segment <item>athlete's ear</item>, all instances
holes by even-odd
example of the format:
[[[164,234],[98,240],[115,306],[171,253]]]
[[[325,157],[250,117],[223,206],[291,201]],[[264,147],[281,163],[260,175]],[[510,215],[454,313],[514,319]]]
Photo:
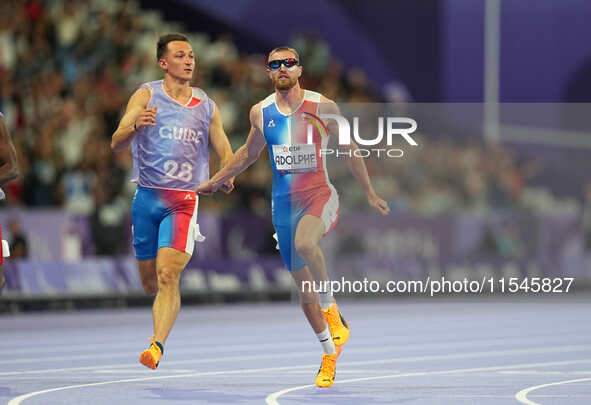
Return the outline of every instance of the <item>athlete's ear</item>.
[[[163,58],[162,58],[158,60],[158,62],[159,66],[165,71],[167,71],[167,63],[165,59]]]

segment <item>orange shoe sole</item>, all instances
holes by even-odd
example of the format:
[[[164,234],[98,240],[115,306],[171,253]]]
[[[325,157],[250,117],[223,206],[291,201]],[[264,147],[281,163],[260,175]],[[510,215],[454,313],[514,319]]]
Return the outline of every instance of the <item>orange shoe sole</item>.
[[[151,369],[156,370],[159,362],[155,360],[155,359],[152,355],[149,350],[145,350],[141,355],[139,359],[139,362],[145,366]]]

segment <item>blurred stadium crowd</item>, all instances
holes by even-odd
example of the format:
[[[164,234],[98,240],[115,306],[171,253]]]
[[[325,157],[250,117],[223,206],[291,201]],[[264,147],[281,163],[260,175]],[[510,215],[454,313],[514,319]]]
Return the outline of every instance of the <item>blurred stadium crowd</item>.
[[[135,186],[129,183],[131,161],[129,153],[111,153],[109,143],[128,98],[140,83],[161,78],[162,74],[155,61],[155,43],[160,34],[173,31],[184,31],[182,26],[165,20],[158,12],[141,9],[136,1],[99,0],[3,0],[0,5],[0,104],[17,149],[22,178],[7,185],[7,205],[35,207],[60,207],[73,214],[89,216],[98,229],[123,229]],[[501,147],[441,139],[429,142],[429,147],[388,162],[369,160],[368,166],[377,191],[386,198],[396,211],[435,214],[448,211],[525,205],[543,210],[553,208],[557,203],[549,192],[532,199],[527,180],[535,171],[535,164],[521,162]],[[194,83],[204,89],[218,105],[223,115],[225,128],[234,149],[243,143],[249,127],[248,116],[249,107],[273,91],[264,71],[264,54],[242,54],[229,35],[210,39],[206,33],[188,33],[197,56],[198,70]],[[339,102],[371,102],[386,101],[375,91],[363,71],[355,68],[347,69],[332,57],[328,45],[319,39],[300,37],[290,43],[300,51],[304,67],[303,87],[314,89]],[[245,210],[268,216],[271,174],[265,157],[237,179],[237,191],[230,196],[203,199],[202,208],[222,212]],[[342,164],[329,172],[348,206],[355,207],[364,205],[364,195]]]
[[[9,0],[0,4],[0,110],[4,112],[17,147],[22,178],[8,187],[8,204],[20,204],[34,207],[61,206],[72,213],[89,215],[105,205],[112,206],[122,197],[125,210],[133,185],[127,186],[131,165],[130,154],[112,154],[109,148],[109,138],[114,131],[129,96],[141,83],[162,78],[162,73],[155,61],[155,44],[159,34],[182,30],[181,26],[163,20],[158,12],[143,10],[133,1],[99,0],[74,1],[70,0],[28,1]],[[198,71],[195,84],[205,89],[218,105],[223,114],[225,128],[235,148],[242,144],[249,127],[248,112],[251,106],[272,91],[264,70],[264,55],[242,55],[228,35],[212,40],[204,33],[189,34],[198,59]],[[301,44],[302,40],[295,39],[296,47],[300,43],[303,57],[310,62],[306,65],[306,85],[315,88],[337,99],[368,101],[375,99],[364,74],[356,68],[345,73],[339,63],[330,63],[330,52],[323,42],[318,41]],[[255,175],[253,179],[244,179],[245,184],[261,182],[260,187],[265,188],[268,179]]]

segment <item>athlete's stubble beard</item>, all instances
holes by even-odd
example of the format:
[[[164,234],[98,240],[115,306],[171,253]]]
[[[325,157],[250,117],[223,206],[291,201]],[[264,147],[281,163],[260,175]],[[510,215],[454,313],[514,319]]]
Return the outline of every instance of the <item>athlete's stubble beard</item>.
[[[292,78],[288,76],[289,77],[289,81],[282,81],[280,84],[280,80],[278,77],[273,79],[273,82],[275,89],[280,90],[290,90],[298,81],[298,77]]]

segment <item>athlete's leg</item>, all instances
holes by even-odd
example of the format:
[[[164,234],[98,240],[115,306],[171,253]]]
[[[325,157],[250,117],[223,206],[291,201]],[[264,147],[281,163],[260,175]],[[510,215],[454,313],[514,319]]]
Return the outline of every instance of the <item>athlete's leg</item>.
[[[327,280],[324,258],[318,246],[319,241],[324,233],[324,222],[320,228],[316,217],[309,215],[300,216],[299,207],[275,202],[273,213],[273,221],[277,234],[281,255],[297,286],[301,306],[324,351],[320,369],[316,377],[316,385],[320,387],[327,387],[333,385],[336,371],[336,361],[341,352],[341,347],[335,345],[329,323],[320,305],[314,284],[315,278],[306,264],[312,264],[321,269],[318,279],[322,281]]]
[[[132,223],[133,243],[137,261],[139,273],[143,288],[146,294],[153,296],[157,293],[157,282],[156,259],[158,248],[158,208],[157,191],[153,189],[148,189],[138,186],[132,205]]]
[[[158,285],[158,292],[153,306],[154,326],[154,339],[163,345],[167,338],[180,310],[180,295],[179,286],[180,276],[190,259],[194,250],[198,202],[197,196],[193,193],[180,192],[166,193],[163,198],[167,200],[171,212],[160,222],[158,237],[158,254],[156,260],[156,266]]]
[[[137,260],[140,277],[143,288],[146,294],[151,296],[155,296],[158,290],[158,283],[156,265],[156,259],[149,259],[147,260]]]
[[[156,369],[163,354],[165,343],[178,315],[180,308],[180,299],[179,284],[181,272],[186,266],[193,252],[196,235],[197,200],[194,193],[170,191],[159,191],[158,198],[164,208],[164,217],[160,219],[158,229],[158,249],[155,262],[157,279],[157,293],[153,305],[154,333],[151,346],[140,355],[140,362],[150,368]]]
[[[297,226],[294,243],[297,253],[307,264],[319,287],[321,312],[328,325],[335,344],[340,346],[347,342],[350,332],[348,324],[340,312],[336,304],[332,295],[332,291],[328,288],[328,279],[325,260],[322,251],[318,245],[320,240],[327,230],[324,221],[315,215],[303,215]]]
[[[326,329],[327,324],[322,314],[317,295],[314,291],[313,286],[314,279],[312,276],[308,267],[306,266],[298,270],[289,271],[297,286],[302,309],[315,333],[320,333]]]
[[[154,327],[154,339],[160,343],[164,344],[177,317],[180,309],[180,301],[179,282],[181,273],[191,257],[189,254],[170,247],[161,247],[158,251],[158,255],[156,261],[158,280],[158,291],[153,305]]]
[[[326,231],[324,222],[318,217],[311,215],[304,215],[299,222],[296,229],[294,244],[297,252],[302,258],[310,269],[312,275],[317,282],[328,281],[325,259],[322,251],[319,246],[319,242]]]
[[[301,306],[323,349],[324,355],[322,356],[321,365],[315,380],[316,385],[320,387],[328,387],[333,385],[336,372],[336,362],[342,350],[341,346],[336,346],[331,335],[330,331],[313,288],[311,287],[314,279],[311,274],[308,267],[306,266],[296,270],[290,272],[298,288]]]

